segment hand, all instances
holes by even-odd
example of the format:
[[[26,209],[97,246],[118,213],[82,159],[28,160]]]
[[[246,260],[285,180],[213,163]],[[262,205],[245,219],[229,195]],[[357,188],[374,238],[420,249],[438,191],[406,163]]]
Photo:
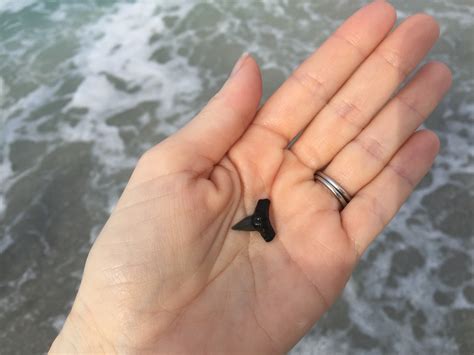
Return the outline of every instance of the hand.
[[[426,174],[439,148],[438,138],[430,130],[413,133],[434,108],[450,85],[450,72],[444,64],[432,62],[423,66],[402,90],[392,97],[394,91],[427,53],[438,37],[438,24],[428,15],[414,15],[389,34],[395,20],[395,10],[387,3],[377,0],[350,17],[318,50],[302,63],[260,110],[261,82],[258,66],[250,56],[243,56],[224,86],[195,119],[182,129],[143,155],[115,209],[90,251],[77,297],[63,329],[51,348],[51,352],[238,353],[281,353],[289,350],[313,325],[338,297],[362,253],[395,214],[420,179]],[[254,211],[257,199],[271,198],[271,219],[277,234],[272,242],[266,243],[258,233],[232,231],[231,226]],[[313,173],[322,170],[341,184],[354,198],[341,212],[337,199],[320,183],[314,181]],[[304,129],[304,133],[289,150],[288,143]]]

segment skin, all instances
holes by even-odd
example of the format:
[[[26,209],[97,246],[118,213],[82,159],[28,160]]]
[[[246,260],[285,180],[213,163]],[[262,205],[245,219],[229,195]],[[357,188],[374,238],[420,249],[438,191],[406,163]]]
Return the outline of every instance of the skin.
[[[315,52],[304,62],[259,110],[262,83],[257,63],[248,55],[244,55],[223,87],[188,125],[142,155],[116,207],[90,251],[79,291],[65,325],[50,349],[50,353],[244,353],[249,354],[284,353],[293,347],[337,299],[362,253],[393,217],[416,185],[428,171],[439,149],[439,141],[434,133],[426,130],[414,132],[439,102],[451,83],[450,71],[443,63],[433,62],[424,65],[400,92],[394,93],[405,78],[418,64],[437,40],[439,29],[434,19],[421,13],[410,17],[392,31],[396,15],[392,6],[380,0],[367,5],[352,16]],[[258,233],[231,231],[231,226],[254,211],[257,199],[271,198],[271,221],[277,233],[272,243],[266,243]],[[341,184],[354,198],[341,212],[338,201],[325,187],[312,179],[315,170],[322,170]],[[301,137],[288,149],[288,143],[303,130]]]

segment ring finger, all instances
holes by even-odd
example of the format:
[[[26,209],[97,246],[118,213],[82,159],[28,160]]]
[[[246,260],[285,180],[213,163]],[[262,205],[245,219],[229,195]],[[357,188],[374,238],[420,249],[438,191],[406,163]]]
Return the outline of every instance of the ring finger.
[[[344,147],[336,156],[325,169],[324,173],[333,178],[352,196],[360,189],[372,180],[384,167],[403,144],[421,124],[436,106],[451,84],[451,73],[444,63],[433,62],[424,66],[415,76],[384,108],[358,136]]]

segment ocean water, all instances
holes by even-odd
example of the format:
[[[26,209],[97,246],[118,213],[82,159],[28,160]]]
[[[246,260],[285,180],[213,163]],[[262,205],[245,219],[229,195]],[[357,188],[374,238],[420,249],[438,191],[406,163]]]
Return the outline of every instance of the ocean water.
[[[225,80],[234,62],[243,51],[250,51],[262,67],[265,99],[271,94],[298,63],[309,54],[349,15],[365,2],[360,0],[272,1],[70,0],[0,0],[0,354],[32,354],[46,351],[62,325],[80,281],[84,261],[90,246],[119,196],[139,155],[176,130],[195,115]],[[400,20],[420,10],[433,15],[440,21],[442,36],[429,58],[445,61],[453,69],[454,81],[452,90],[426,123],[427,127],[436,130],[442,141],[441,153],[434,166],[396,218],[366,253],[339,300],[330,311],[292,350],[292,354],[474,354],[474,215],[474,94],[474,3],[470,0],[394,1]]]

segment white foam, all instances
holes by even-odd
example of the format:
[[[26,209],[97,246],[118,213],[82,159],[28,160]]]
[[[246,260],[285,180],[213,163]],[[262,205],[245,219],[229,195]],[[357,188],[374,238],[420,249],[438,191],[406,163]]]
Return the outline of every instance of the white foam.
[[[2,107],[6,101],[6,98],[8,94],[8,88],[3,78],[0,75],[0,107]],[[4,119],[1,117],[0,116],[0,120],[3,124]]]
[[[121,105],[121,100],[113,101],[116,93],[111,83],[103,76],[88,76],[82,83],[76,92],[75,92],[69,105],[70,108],[74,107],[77,108],[86,108],[96,113],[104,112],[115,106],[115,103]]]
[[[79,108],[88,108],[86,119],[81,120],[77,127],[69,129],[65,128],[64,133],[68,139],[82,139],[96,142],[94,148],[99,158],[104,157],[104,163],[110,165],[114,163],[124,166],[123,145],[116,128],[108,126],[104,121],[105,117],[134,107],[142,102],[149,101],[159,102],[159,113],[164,116],[171,114],[176,108],[176,98],[181,97],[191,99],[198,94],[201,84],[198,71],[180,57],[173,58],[169,62],[162,64],[150,60],[154,49],[149,44],[149,38],[154,34],[164,30],[162,16],[155,14],[157,6],[153,1],[139,1],[132,4],[122,4],[111,14],[105,16],[95,24],[84,30],[81,41],[83,48],[73,60],[80,73],[85,79],[74,93],[71,101],[66,109]],[[134,93],[120,91],[107,80],[106,74],[118,77],[132,87],[139,87]],[[177,14],[185,14],[185,6],[177,9]],[[112,161],[110,152],[119,159]],[[135,117],[138,122],[144,118]],[[131,159],[127,164],[133,164]],[[165,45],[174,45],[172,42]]]
[[[2,151],[0,156],[5,155],[2,159],[3,160],[0,165],[0,218],[2,218],[6,208],[5,195],[8,186],[7,183],[8,178],[12,175],[12,172],[10,162],[7,158],[6,155],[6,146],[5,142],[2,142]]]
[[[34,0],[4,0],[0,1],[0,13],[3,12],[15,13],[20,11],[29,6],[33,5],[38,1]]]
[[[0,238],[0,254],[4,252],[9,246],[13,244],[13,240],[11,236],[12,235],[6,234]],[[3,197],[2,200],[3,201]],[[5,202],[1,202],[3,203]]]
[[[155,16],[156,4],[148,1],[140,1],[133,4],[122,4],[116,13],[105,17],[95,25],[88,29],[87,34],[83,39],[83,43],[93,43],[84,49],[75,61],[81,72],[86,78],[103,77],[104,73],[111,73],[124,80],[131,86],[137,85],[142,88],[137,96],[129,95],[130,100],[136,99],[145,100],[153,99],[158,100],[168,109],[172,107],[176,95],[184,95],[195,94],[200,87],[200,82],[197,71],[179,57],[174,58],[167,63],[163,64],[156,63],[150,59],[154,49],[148,42],[151,36],[164,30],[162,16]],[[81,86],[75,94],[80,95],[82,90]],[[109,96],[118,95],[107,90]],[[166,46],[174,43],[166,41]],[[180,12],[185,12],[182,8]]]

